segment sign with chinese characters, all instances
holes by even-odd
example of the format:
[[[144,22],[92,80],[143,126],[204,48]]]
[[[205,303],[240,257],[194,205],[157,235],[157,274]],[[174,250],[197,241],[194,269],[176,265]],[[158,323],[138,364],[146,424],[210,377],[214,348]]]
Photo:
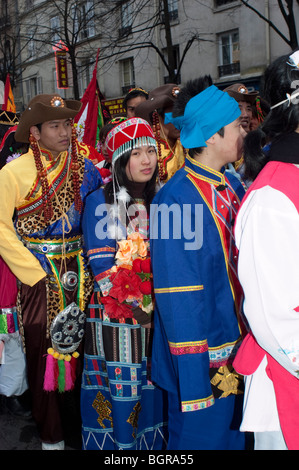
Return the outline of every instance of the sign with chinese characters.
[[[125,109],[122,108],[123,98],[115,98],[117,99],[107,100],[103,101],[104,107],[105,105],[108,109],[110,113],[111,117],[115,117],[117,115],[121,115],[121,114],[125,115]]]
[[[67,61],[67,53],[68,49],[64,44],[62,41],[59,41],[53,49],[55,54],[56,71],[57,83],[57,88],[60,89],[64,89],[69,88],[68,80]]]

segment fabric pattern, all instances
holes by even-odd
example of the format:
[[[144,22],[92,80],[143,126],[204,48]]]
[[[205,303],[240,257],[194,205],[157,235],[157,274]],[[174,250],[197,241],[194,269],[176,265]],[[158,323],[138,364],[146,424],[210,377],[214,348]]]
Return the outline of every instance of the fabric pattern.
[[[87,197],[83,221],[83,230],[86,250],[95,279],[95,289],[88,310],[86,330],[83,377],[82,381],[81,402],[83,429],[83,443],[84,449],[116,450],[120,449],[141,450],[157,450],[166,448],[167,435],[166,416],[167,410],[161,390],[154,386],[151,380],[151,348],[153,332],[151,328],[144,328],[133,318],[109,318],[101,301],[101,297],[109,287],[109,274],[115,263],[116,243],[113,239],[98,240],[95,235],[95,225],[101,221],[102,216],[95,217],[95,210],[98,205],[105,203],[103,188]]]

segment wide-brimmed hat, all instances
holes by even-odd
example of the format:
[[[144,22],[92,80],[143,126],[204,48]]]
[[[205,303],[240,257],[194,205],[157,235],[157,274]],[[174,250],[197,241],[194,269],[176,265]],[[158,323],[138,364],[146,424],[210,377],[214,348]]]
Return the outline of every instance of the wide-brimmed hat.
[[[133,117],[122,122],[111,130],[108,134],[105,141],[106,148],[113,165],[117,159],[121,156],[128,150],[146,145],[153,145],[156,149],[157,145],[156,140],[152,130],[148,122],[140,117]]]
[[[178,94],[180,90],[179,86],[175,84],[165,84],[167,85],[160,86],[149,92],[149,95],[147,100],[143,102],[135,108],[135,115],[144,119],[151,123],[151,115],[153,111],[172,107],[176,100]]]
[[[59,95],[51,94],[41,94],[34,97],[29,103],[27,107],[21,116],[17,130],[15,134],[15,140],[19,142],[29,142],[30,127],[39,124],[41,124],[48,121],[72,118],[80,111],[82,104],[80,101],[74,100],[63,100]]]
[[[247,88],[244,84],[240,83],[236,83],[224,89],[223,91],[226,91],[232,97],[237,101],[244,101],[248,102],[252,105],[254,103],[257,96],[258,96],[258,92],[249,92]]]

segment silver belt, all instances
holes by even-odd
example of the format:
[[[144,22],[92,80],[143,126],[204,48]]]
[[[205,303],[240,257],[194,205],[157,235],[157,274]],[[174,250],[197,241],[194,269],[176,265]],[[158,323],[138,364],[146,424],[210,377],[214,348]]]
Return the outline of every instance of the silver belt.
[[[73,241],[57,242],[54,241],[32,242],[24,240],[25,246],[29,249],[31,249],[41,254],[62,254],[63,250],[67,253],[78,251],[81,249],[82,244],[81,239],[78,239]]]
[[[1,314],[5,315],[12,314],[16,314],[17,312],[17,311],[16,307],[13,307],[9,308],[0,308],[0,316]]]

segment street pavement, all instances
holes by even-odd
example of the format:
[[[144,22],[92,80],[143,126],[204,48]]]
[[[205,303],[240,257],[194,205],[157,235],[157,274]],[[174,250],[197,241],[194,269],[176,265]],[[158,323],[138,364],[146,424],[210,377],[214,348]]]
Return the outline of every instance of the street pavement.
[[[33,418],[25,419],[13,416],[8,410],[6,406],[4,397],[0,396],[0,451],[21,450],[41,450],[41,444],[37,429]],[[77,432],[76,436],[71,433],[68,439],[67,437],[65,450],[81,450],[81,439]]]

